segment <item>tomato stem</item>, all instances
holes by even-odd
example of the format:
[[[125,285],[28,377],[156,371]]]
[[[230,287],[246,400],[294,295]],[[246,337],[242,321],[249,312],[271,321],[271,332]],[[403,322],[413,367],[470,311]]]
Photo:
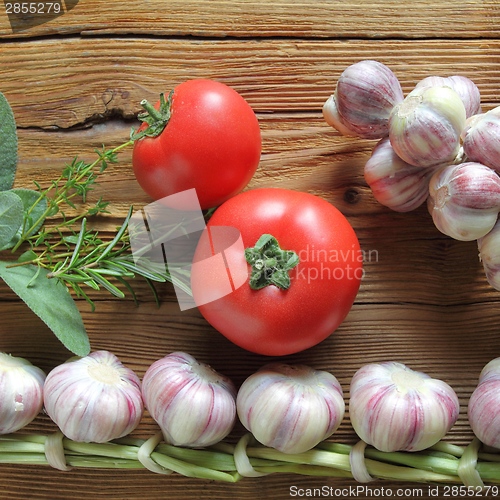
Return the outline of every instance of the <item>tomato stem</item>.
[[[158,137],[163,131],[171,118],[172,110],[171,112],[173,91],[171,91],[166,100],[163,93],[160,94],[160,97],[158,109],[145,99],[140,102],[140,105],[144,108],[145,112],[138,115],[138,119],[148,126],[145,127],[141,127],[136,131],[131,133],[131,139],[134,141],[141,139],[144,137]]]
[[[299,257],[294,251],[281,249],[276,238],[269,234],[263,234],[256,243],[255,246],[245,249],[245,258],[252,268],[249,284],[252,289],[258,290],[272,284],[281,289],[285,290],[289,288],[291,283],[289,272],[292,269],[299,263]]]
[[[140,103],[140,104],[150,116],[156,120],[162,120],[162,115],[150,102],[145,99],[143,99]]]

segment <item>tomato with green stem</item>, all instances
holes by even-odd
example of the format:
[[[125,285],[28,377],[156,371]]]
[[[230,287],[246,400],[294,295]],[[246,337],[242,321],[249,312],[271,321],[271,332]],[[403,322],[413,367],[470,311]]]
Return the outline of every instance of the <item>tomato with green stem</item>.
[[[215,207],[241,191],[249,183],[259,165],[261,150],[261,134],[257,117],[248,102],[235,90],[222,83],[206,79],[195,79],[180,83],[167,97],[162,96],[155,107],[145,101],[141,103],[147,112],[139,116],[144,122],[133,136],[135,141],[132,158],[133,169],[138,182],[145,192],[155,200],[190,189],[195,188],[202,210]]]
[[[207,242],[214,227],[231,226],[240,232],[245,250],[225,256],[226,260],[248,274],[248,280],[223,297],[209,301],[204,300],[210,290],[223,289],[224,282],[231,279],[231,268],[207,270],[206,266],[192,266],[191,283],[194,300],[205,319],[217,330],[235,344],[249,351],[265,355],[280,356],[302,351],[323,341],[339,327],[352,307],[363,276],[362,253],[354,230],[346,218],[339,210],[322,198],[308,193],[278,188],[261,188],[240,193],[220,206],[211,217],[196,249],[194,263],[206,257]]]

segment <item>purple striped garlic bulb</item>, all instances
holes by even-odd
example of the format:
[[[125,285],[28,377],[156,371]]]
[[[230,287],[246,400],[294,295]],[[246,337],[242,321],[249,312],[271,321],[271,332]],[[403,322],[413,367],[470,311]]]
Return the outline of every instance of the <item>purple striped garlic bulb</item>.
[[[342,389],[339,382],[331,373],[313,369],[303,365],[289,365],[281,363],[269,363],[243,381],[237,396],[237,410],[241,423],[262,444],[290,454],[308,451],[335,432],[343,419],[345,408]]]
[[[500,449],[500,358],[496,358],[486,364],[480,374],[478,383],[469,400],[468,407],[468,417],[470,425],[474,433],[481,442],[488,446],[498,449]]]
[[[364,60],[348,66],[339,77],[334,93],[325,103],[323,109],[323,115],[326,121],[344,135],[352,135],[368,139],[379,139],[388,135],[388,122],[390,114],[394,106],[403,101],[404,96],[400,83],[392,70],[385,65],[375,60]]]
[[[143,377],[142,390],[145,405],[152,417],[158,424],[167,443],[175,445],[196,448],[210,446],[224,439],[233,428],[236,418],[236,389],[231,380],[217,372],[207,364],[199,362],[191,355],[181,352],[174,352],[157,361],[150,366]]]
[[[466,113],[466,117],[468,118],[481,112],[481,98],[479,89],[475,83],[467,77],[460,75],[454,75],[449,77],[431,76],[425,78],[417,83],[416,87],[432,86],[437,87],[447,86],[454,90],[460,97],[464,105]]]
[[[6,434],[14,432],[29,424],[41,411],[43,403],[43,387],[45,379],[45,373],[39,368],[33,365],[26,359],[9,355],[5,353],[0,353],[0,434]]]
[[[337,107],[336,99],[335,95],[331,95],[324,104],[322,109],[322,113],[325,120],[327,124],[336,129],[340,134],[344,136],[349,136],[356,137],[359,135],[357,133],[349,129],[347,125],[343,122],[342,118],[339,113]]]
[[[137,427],[143,415],[143,404],[140,387],[140,379],[132,370],[124,366],[114,354],[106,351],[96,351],[85,357],[72,359],[54,368],[47,376],[44,388],[44,403],[46,412],[57,425],[65,436],[77,442],[91,442],[102,443],[125,436]]]
[[[498,291],[500,291],[500,220],[498,220],[492,230],[482,237],[477,240],[479,256],[481,262],[488,282],[492,287]]]
[[[428,209],[438,230],[454,239],[462,241],[470,241],[481,238],[491,231],[497,220],[500,209],[500,176],[493,170],[479,163],[473,162],[468,162],[460,164],[447,166],[436,171],[430,181],[429,188]]]
[[[403,364],[395,362],[384,362],[366,365],[357,371],[353,377],[350,388],[349,413],[352,425],[361,440],[381,451],[389,452],[396,451],[418,451],[428,448],[441,440],[454,424],[459,414],[459,400],[453,389],[443,381],[432,378],[426,374],[412,370]]]
[[[391,113],[389,120],[389,137],[395,152],[406,162],[414,166],[427,167],[445,163],[454,163],[456,159],[461,153],[461,136],[466,120],[466,113],[464,105],[459,95],[449,87],[424,87],[416,88],[406,96],[403,102],[395,106]]]
[[[462,134],[463,146],[464,152],[469,160],[481,163],[491,168],[500,173],[500,106],[499,106],[483,114],[479,114],[472,117],[467,121],[465,128]]]
[[[380,140],[373,150],[371,155],[364,167],[364,177],[376,200],[381,204],[397,212],[407,212],[416,209],[426,201],[429,194],[429,181],[435,170],[431,168],[417,167],[404,162],[394,151],[388,137]]]

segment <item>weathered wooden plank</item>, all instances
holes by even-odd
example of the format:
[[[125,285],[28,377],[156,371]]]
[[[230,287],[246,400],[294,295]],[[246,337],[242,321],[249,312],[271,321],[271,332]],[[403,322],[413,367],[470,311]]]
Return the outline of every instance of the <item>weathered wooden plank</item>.
[[[61,40],[53,39],[3,43],[0,47],[0,89],[11,102],[20,127],[66,128],[102,121],[114,116],[131,119],[140,111],[140,101],[144,98],[155,101],[159,94],[190,78],[212,78],[228,84],[241,93],[258,113],[318,111],[331,93],[341,72],[350,64],[363,59],[377,59],[391,67],[400,80],[405,92],[409,92],[419,80],[427,76],[461,74],[474,80],[480,89],[485,107],[492,107],[498,100],[500,73],[500,45],[497,40],[451,41],[375,41],[360,40],[350,41],[328,40],[321,41],[285,40],[225,40],[221,41],[146,39],[69,38]],[[289,124],[274,124],[278,131]],[[292,114],[287,120],[297,120]]]
[[[237,498],[258,498],[278,500],[289,500],[292,493],[295,497],[298,493],[318,491],[338,493],[353,491],[353,480],[296,476],[288,474],[273,475],[259,479],[247,478],[236,484],[215,483],[205,480],[190,481],[179,477],[160,477],[144,471],[114,471],[110,474],[99,470],[78,470],[63,474],[66,479],[64,484],[60,479],[61,473],[56,471],[47,471],[37,482],[36,487],[25,480],[26,476],[31,476],[40,469],[24,466],[9,467],[5,467],[10,479],[6,481],[5,495],[10,499],[23,500],[27,498],[46,498],[52,500],[66,500],[70,497],[75,500],[84,500],[89,497],[97,499],[118,499],[139,500],[144,497],[145,488],[148,492],[147,500],[164,500],[166,496],[173,499],[186,499],[209,498],[215,500],[233,500]],[[359,485],[357,498],[369,498],[363,491],[396,490],[414,495],[408,498],[433,499],[428,495],[429,489],[438,490],[433,486],[404,483],[392,484],[385,481],[377,481],[368,485]],[[49,496],[40,496],[40,491],[50,492]]]
[[[169,1],[153,0],[142,2],[122,1],[118,9],[114,3],[107,3],[96,0],[84,0],[68,13],[57,17],[47,23],[32,27],[38,19],[24,16],[15,24],[17,33],[13,33],[3,6],[0,16],[0,36],[41,36],[67,34],[135,34],[162,36],[231,37],[281,37],[312,38],[316,37],[341,38],[363,37],[372,38],[432,38],[436,37],[465,38],[492,38],[498,35],[500,15],[498,2],[473,0],[462,2],[455,0],[416,0],[409,3],[392,0],[366,3],[361,0],[342,1],[296,0],[275,0],[271,2],[264,0],[200,0],[187,2],[180,0]]]

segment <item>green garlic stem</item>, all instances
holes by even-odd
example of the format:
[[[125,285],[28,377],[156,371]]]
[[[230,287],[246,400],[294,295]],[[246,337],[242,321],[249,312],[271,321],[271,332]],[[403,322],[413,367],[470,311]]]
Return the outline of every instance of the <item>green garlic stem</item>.
[[[441,442],[424,452],[381,452],[369,447],[365,450],[365,461],[368,472],[374,478],[396,481],[454,484],[462,482],[457,472],[464,448]],[[314,476],[352,478],[349,461],[351,446],[338,443],[323,442],[311,451],[298,454],[285,454],[273,449],[258,445],[245,448],[253,469],[265,473],[288,473]],[[234,483],[242,479],[236,468],[234,457],[235,445],[227,442],[222,442],[207,449],[188,449],[160,443],[151,454],[151,458],[161,466],[184,476]],[[63,443],[67,466],[109,469],[144,469],[143,465],[137,458],[138,450],[146,440],[127,437],[108,443],[80,443],[64,438]],[[46,435],[25,435],[17,433],[0,437],[0,463],[19,464],[48,465],[44,450]],[[500,483],[500,463],[498,454],[478,454],[477,472],[485,483]],[[491,460],[484,459],[491,456]]]

